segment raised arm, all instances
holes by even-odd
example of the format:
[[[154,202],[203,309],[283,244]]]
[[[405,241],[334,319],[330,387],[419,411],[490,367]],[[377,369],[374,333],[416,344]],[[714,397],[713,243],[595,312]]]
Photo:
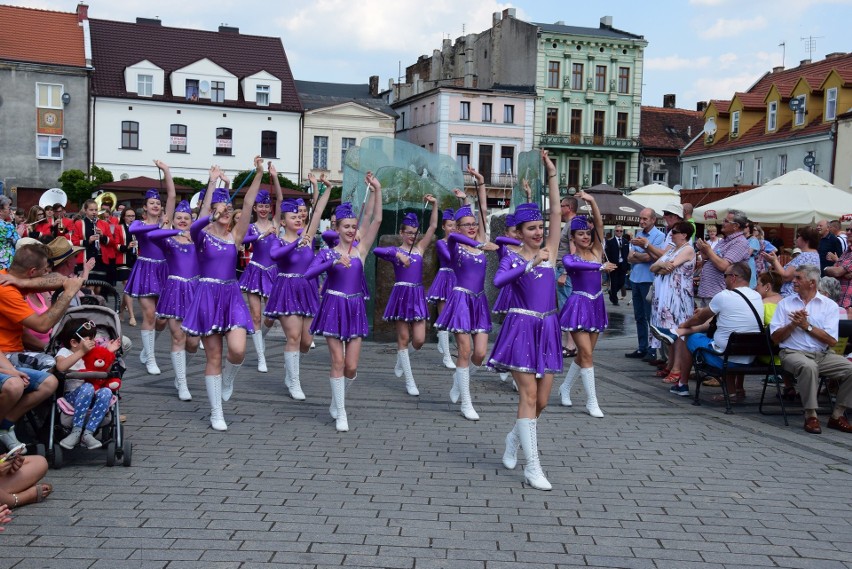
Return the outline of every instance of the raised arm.
[[[428,194],[423,197],[425,201],[432,204],[432,210],[429,225],[421,240],[418,242],[417,247],[422,256],[428,247],[437,229],[438,224],[439,210],[437,203],[437,199],[432,194]]]
[[[382,190],[381,185],[377,178],[369,171],[365,180],[374,196],[371,196],[373,203],[372,219],[365,232],[362,233],[362,241],[358,244],[358,249],[362,256],[366,255],[372,246],[378,234],[382,219]]]
[[[559,248],[561,233],[561,215],[560,200],[556,167],[550,158],[547,150],[542,150],[541,155],[548,187],[549,206],[548,231],[549,231],[546,243],[546,247],[551,251],[554,257]]]
[[[312,244],[314,236],[315,236],[323,213],[329,201],[331,193],[331,184],[325,179],[325,174],[321,174],[320,183],[325,187],[325,191],[321,193],[317,193],[320,191],[319,186],[316,187],[314,194],[317,198],[313,206],[313,212],[307,227],[302,234],[302,241],[307,240]]]
[[[280,215],[283,198],[283,194],[277,174],[277,170],[271,161],[268,161],[268,167],[269,177],[275,193],[275,204],[273,207],[272,217],[273,225],[275,228],[275,234],[277,235],[281,220]]]
[[[251,210],[256,198],[260,185],[263,173],[263,160],[259,155],[254,158],[255,175],[243,200],[242,213],[238,222],[233,230],[233,236],[236,244],[242,244],[250,223],[251,217]]]
[[[578,199],[582,199],[588,202],[592,210],[592,216],[594,227],[593,231],[597,239],[594,241],[594,249],[600,254],[603,249],[603,225],[602,216],[599,208],[593,195],[581,190],[576,196]]]
[[[221,172],[218,166],[215,165],[210,167],[209,174],[208,183],[201,206],[200,207],[198,216],[199,218],[210,215],[211,211],[212,196],[215,188],[220,177]]]
[[[166,222],[171,223],[176,204],[176,191],[171,171],[169,166],[161,160],[154,160],[155,165],[162,171],[167,191],[167,197],[164,218]]]
[[[487,198],[486,194],[484,176],[475,170],[472,166],[468,165],[467,171],[474,177],[476,182],[477,194],[480,216],[480,222],[478,239],[483,242],[488,240],[486,223],[487,217]]]

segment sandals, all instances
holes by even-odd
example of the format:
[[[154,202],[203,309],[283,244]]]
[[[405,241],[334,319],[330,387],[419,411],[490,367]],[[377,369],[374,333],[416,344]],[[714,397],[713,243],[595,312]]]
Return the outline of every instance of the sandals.
[[[718,379],[714,377],[710,377],[708,378],[702,382],[702,385],[706,387],[717,387],[715,388],[721,387],[721,383],[720,383],[719,379]]]
[[[680,383],[681,378],[681,374],[670,373],[661,381],[666,384],[676,384]]]
[[[729,395],[731,403],[739,403],[743,402],[746,398],[746,394],[744,390],[740,390]],[[718,403],[724,403],[725,399],[724,394],[719,394],[712,397],[711,401]]]
[[[655,376],[661,378],[665,378],[671,373],[670,369],[664,367],[664,368],[659,369],[655,374]]]
[[[52,493],[53,489],[52,485],[48,483],[39,483],[35,485],[36,493],[36,503],[41,503]]]

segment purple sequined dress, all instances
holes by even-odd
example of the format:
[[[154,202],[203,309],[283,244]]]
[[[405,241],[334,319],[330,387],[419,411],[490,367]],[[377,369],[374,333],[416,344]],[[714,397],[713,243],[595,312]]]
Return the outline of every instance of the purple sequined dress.
[[[439,301],[446,301],[449,297],[452,290],[455,285],[456,281],[455,273],[452,267],[452,261],[449,246],[447,242],[439,239],[436,243],[436,250],[438,255],[439,269],[435,276],[433,281],[427,292],[426,298],[429,303],[436,303]]]
[[[492,308],[492,312],[496,314],[506,314],[513,305],[511,297],[513,292],[512,287],[504,286],[500,290]],[[519,241],[503,236],[496,238],[495,243],[501,246],[498,251],[498,257],[501,261],[506,255],[519,256],[512,250],[508,246],[518,246],[522,244]]]
[[[339,263],[333,263],[342,256],[336,249],[323,249],[314,259],[304,276],[308,280],[324,272],[328,273],[318,312],[310,328],[311,333],[335,338],[344,341],[367,336],[369,330],[362,282],[363,266],[357,250],[353,248],[350,258],[351,263],[349,268]]]
[[[397,320],[409,322],[427,320],[429,314],[422,282],[423,268],[423,259],[417,247],[411,249],[410,254],[408,248],[386,247],[373,249],[373,253],[379,258],[392,263],[394,267],[395,277],[395,282],[383,315],[384,320],[393,321]],[[410,263],[407,268],[397,257],[397,251],[409,257]]]
[[[488,304],[484,289],[484,284],[487,260],[484,252],[471,253],[461,245],[476,247],[480,243],[460,234],[454,233],[449,236],[452,265],[456,276],[456,283],[451,292],[444,309],[435,323],[436,328],[455,333],[489,333],[492,327]]]
[[[159,229],[148,234],[150,240],[162,250],[166,259],[169,274],[157,303],[156,314],[158,318],[171,318],[183,321],[196,293],[199,276],[199,268],[195,244],[178,242],[174,237],[181,232],[175,229]]]
[[[264,311],[265,316],[275,318],[283,316],[296,315],[307,317],[315,317],[319,306],[318,290],[314,280],[305,279],[304,275],[314,258],[313,250],[310,245],[300,246],[300,239],[287,243],[280,240],[271,248],[271,257],[277,264],[277,275]]]
[[[257,238],[262,234],[256,224],[250,224],[247,234],[256,238],[252,246],[251,259],[245,268],[238,284],[242,291],[268,298],[272,290],[277,272],[275,263],[271,257],[271,249],[279,239],[273,234],[268,234],[261,238]]]
[[[168,275],[168,271],[164,255],[160,248],[149,240],[148,234],[160,227],[155,224],[147,224],[137,219],[129,226],[129,232],[135,236],[138,243],[138,256],[125,285],[125,293],[135,298],[160,296]]]
[[[526,271],[527,261],[520,255],[511,253],[502,258],[493,283],[503,290],[511,288],[512,305],[508,310],[488,361],[488,367],[499,372],[516,371],[535,374],[538,379],[545,374],[560,373],[563,368],[561,345],[561,332],[556,307],[556,284],[553,266],[548,262],[541,263],[530,271]]]
[[[573,291],[563,306],[560,316],[560,325],[563,330],[570,331],[601,332],[608,327],[608,318],[604,299],[602,295],[600,263],[586,261],[575,255],[565,255],[563,259],[563,264],[573,286]]]
[[[197,248],[200,277],[196,292],[182,325],[183,330],[193,336],[206,336],[225,333],[236,328],[244,328],[249,334],[254,333],[251,317],[236,279],[236,269],[237,249],[235,244],[212,235],[202,229],[210,223],[210,216],[205,216],[194,222],[190,231]]]

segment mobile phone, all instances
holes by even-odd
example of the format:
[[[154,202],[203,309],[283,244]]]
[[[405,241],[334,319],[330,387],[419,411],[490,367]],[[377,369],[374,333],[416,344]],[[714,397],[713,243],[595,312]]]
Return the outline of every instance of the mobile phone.
[[[21,443],[8,450],[6,454],[0,458],[0,463],[3,463],[11,461],[15,459],[26,449],[26,445],[23,443]]]

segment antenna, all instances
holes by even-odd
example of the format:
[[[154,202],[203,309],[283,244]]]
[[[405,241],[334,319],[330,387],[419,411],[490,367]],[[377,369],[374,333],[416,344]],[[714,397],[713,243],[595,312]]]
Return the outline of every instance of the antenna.
[[[785,67],[786,51],[786,43],[787,42],[783,41],[777,45],[782,48],[782,67]]]
[[[816,40],[824,38],[824,36],[809,36],[807,37],[800,37],[801,41],[806,42],[805,50],[808,54],[808,59],[813,59],[813,53],[816,52]]]
[[[465,24],[462,24],[462,35],[465,35]]]

